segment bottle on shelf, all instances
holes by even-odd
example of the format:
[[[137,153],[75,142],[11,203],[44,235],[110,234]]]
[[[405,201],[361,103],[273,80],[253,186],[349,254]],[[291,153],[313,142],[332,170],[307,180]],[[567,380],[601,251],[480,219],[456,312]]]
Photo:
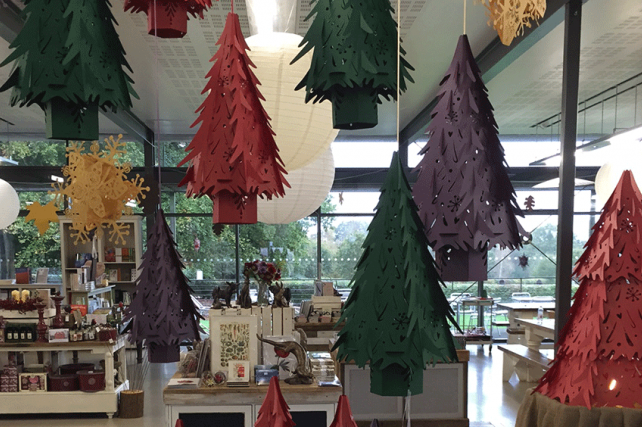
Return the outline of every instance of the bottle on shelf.
[[[537,322],[540,324],[544,323],[543,322],[543,315],[544,313],[543,306],[540,306],[538,309],[537,318]]]

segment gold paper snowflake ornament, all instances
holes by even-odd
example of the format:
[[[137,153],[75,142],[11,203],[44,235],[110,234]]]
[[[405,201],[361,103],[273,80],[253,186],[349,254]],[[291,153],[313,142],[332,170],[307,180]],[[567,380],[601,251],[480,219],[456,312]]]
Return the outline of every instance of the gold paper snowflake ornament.
[[[94,141],[90,147],[90,152],[86,153],[83,142],[72,142],[67,149],[69,164],[61,169],[66,178],[64,183],[52,183],[55,190],[50,193],[56,194],[55,203],[62,210],[65,199],[70,199],[70,206],[65,210],[65,214],[72,219],[71,232],[75,244],[90,241],[90,231],[95,230],[97,237],[102,237],[106,229],[109,231],[109,240],[116,244],[125,244],[125,238],[129,233],[129,226],[117,223],[123,215],[133,214],[132,208],[126,205],[128,201],[134,200],[138,203],[147,196],[142,191],[149,191],[149,187],[143,187],[144,180],[138,175],[130,180],[125,175],[131,171],[130,163],[120,163],[120,156],[127,154],[123,148],[126,144],[121,142],[122,134],[116,139],[112,136],[105,140],[107,150],[101,151],[98,142]]]
[[[489,23],[497,31],[502,43],[506,45],[510,45],[514,38],[524,33],[524,29],[532,26],[531,21],[543,18],[546,10],[546,0],[474,0],[478,3],[484,4],[488,10],[488,14],[490,18]]]

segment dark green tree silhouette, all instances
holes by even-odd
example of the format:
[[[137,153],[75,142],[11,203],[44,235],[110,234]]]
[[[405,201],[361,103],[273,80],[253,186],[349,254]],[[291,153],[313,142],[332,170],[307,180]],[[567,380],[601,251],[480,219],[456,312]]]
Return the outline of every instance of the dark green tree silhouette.
[[[136,96],[131,86],[132,80],[124,71],[124,67],[132,71],[125,59],[124,51],[114,27],[115,22],[108,0],[25,0],[25,7],[21,14],[26,24],[11,45],[14,50],[0,65],[6,65],[14,61],[14,67],[9,78],[0,89],[2,91],[12,88],[11,105],[27,106],[36,104],[45,110],[48,138],[59,139],[98,139],[98,106],[104,109],[131,108],[130,93]]]
[[[364,251],[358,263],[352,282],[352,291],[345,304],[340,321],[347,321],[334,347],[338,349],[338,360],[353,360],[360,368],[369,363],[371,372],[371,392],[381,395],[406,396],[409,389],[413,395],[423,392],[423,371],[427,363],[458,361],[448,320],[455,324],[452,310],[441,288],[444,284],[439,277],[435,264],[428,250],[428,246],[412,195],[397,154],[395,153],[372,221],[363,245]]]
[[[358,2],[346,0],[313,0],[314,6],[305,20],[314,19],[301,44],[302,49],[292,62],[298,60],[312,49],[313,53],[311,67],[296,89],[306,88],[306,102],[330,100],[333,104],[333,126],[338,129],[357,129],[374,127],[377,123],[377,103],[381,103],[380,97],[396,99],[397,87],[397,26],[391,15],[393,11],[389,0],[362,0]],[[403,57],[405,51],[401,48],[399,90],[406,91],[406,79],[413,81],[408,71],[413,68]]]

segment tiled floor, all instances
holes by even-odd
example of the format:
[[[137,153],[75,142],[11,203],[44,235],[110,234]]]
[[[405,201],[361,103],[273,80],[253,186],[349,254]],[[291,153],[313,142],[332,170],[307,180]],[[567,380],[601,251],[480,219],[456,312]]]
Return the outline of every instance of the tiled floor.
[[[512,427],[522,398],[527,388],[532,387],[533,383],[520,383],[513,377],[513,383],[502,383],[502,353],[495,348],[489,356],[488,347],[468,346],[472,356],[469,365],[469,377],[468,412],[472,427]],[[147,379],[145,393],[145,416],[141,419],[108,419],[103,414],[91,417],[75,415],[58,415],[45,417],[36,415],[4,416],[0,415],[0,427],[96,427],[100,426],[111,427],[163,427],[165,410],[162,401],[162,389],[174,372],[174,365],[152,365]]]

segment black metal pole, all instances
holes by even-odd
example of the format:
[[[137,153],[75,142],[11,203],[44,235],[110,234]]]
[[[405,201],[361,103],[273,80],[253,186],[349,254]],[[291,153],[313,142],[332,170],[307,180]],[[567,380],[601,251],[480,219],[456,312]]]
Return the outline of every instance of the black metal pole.
[[[144,147],[144,161],[145,175],[149,177],[154,177],[157,181],[159,177],[154,175],[155,155],[155,134],[151,131],[147,133],[145,140],[142,143]],[[147,214],[145,219],[146,221],[146,234],[148,235],[154,224],[156,211]],[[144,236],[146,242],[148,236]],[[160,184],[159,186],[159,192],[161,191]],[[159,169],[160,165],[158,165]],[[160,193],[159,198],[160,200]]]
[[[236,284],[240,284],[240,262],[241,264],[240,255],[240,227],[237,223],[235,226],[234,224],[235,236],[235,259],[236,261],[235,270]],[[240,287],[239,285],[238,292],[240,292]]]
[[[565,7],[564,59],[563,64],[561,133],[561,153],[557,247],[555,339],[558,342],[559,334],[567,320],[567,315],[570,308],[573,260],[572,256],[573,242],[574,186],[575,176],[575,156],[577,133],[578,98],[580,57],[581,16],[582,0],[570,0]]]
[[[317,280],[321,281],[322,273],[322,266],[321,262],[322,258],[321,249],[321,235],[322,231],[321,222],[321,207],[319,207],[315,213],[316,214],[317,228]]]

